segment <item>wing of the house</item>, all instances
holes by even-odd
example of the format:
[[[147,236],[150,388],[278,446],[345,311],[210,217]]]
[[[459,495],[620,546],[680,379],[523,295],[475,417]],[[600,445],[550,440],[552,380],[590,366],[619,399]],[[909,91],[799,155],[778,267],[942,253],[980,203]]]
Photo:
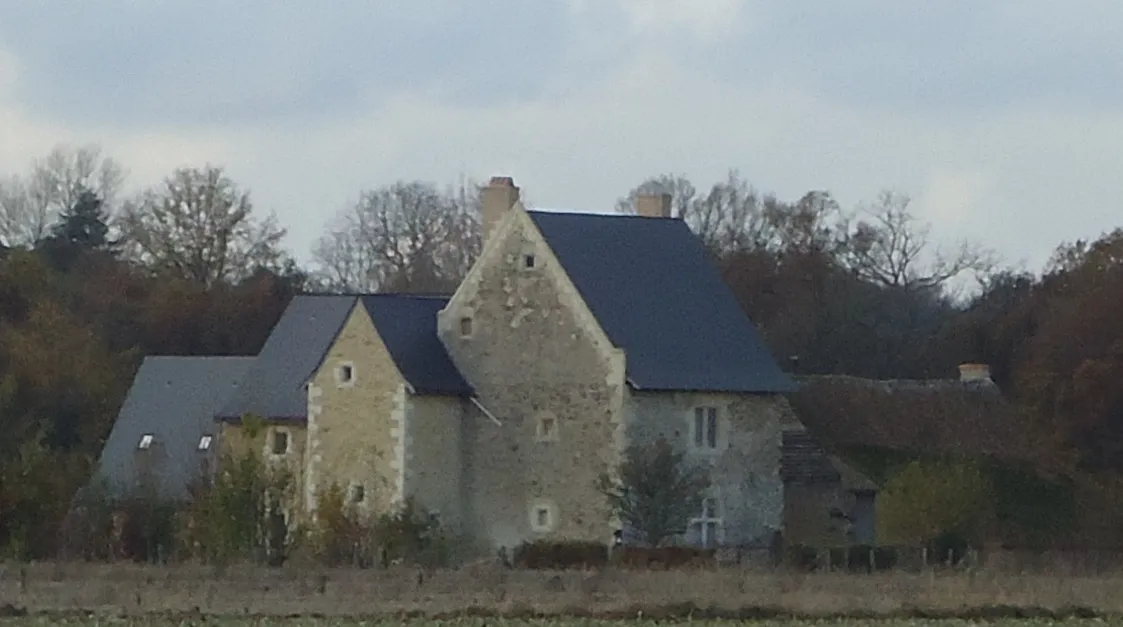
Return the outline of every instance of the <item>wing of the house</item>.
[[[95,478],[107,481],[113,493],[124,496],[137,490],[155,489],[166,498],[183,498],[190,483],[212,458],[217,439],[213,415],[238,390],[239,383],[255,361],[253,357],[198,357],[154,356],[145,358],[137,373],[101,455]]]
[[[246,374],[235,395],[214,414],[221,421],[237,423],[245,414],[252,414],[270,421],[302,423],[307,419],[307,398],[305,382],[344,323],[355,301],[355,296],[321,295],[299,295],[292,300],[271,332],[260,352],[254,365]]]
[[[779,476],[780,428],[792,418],[783,395],[795,388],[792,380],[780,369],[700,240],[682,219],[669,217],[669,203],[644,198],[638,215],[528,210],[518,201],[518,189],[508,177],[494,177],[482,193],[485,241],[481,255],[439,316],[438,329],[456,364],[479,393],[482,404],[498,419],[472,430],[469,482],[480,530],[494,545],[509,545],[530,537],[610,538],[613,524],[602,511],[603,496],[595,490],[595,478],[612,466],[626,447],[662,437],[713,465],[716,487],[692,525],[699,542],[751,543],[771,536],[781,524],[782,486]]]
[[[857,542],[869,542],[876,517],[874,495],[902,464],[915,459],[948,456],[985,462],[1032,483],[1038,489],[1049,485],[1050,442],[1047,434],[1036,429],[1030,411],[1007,400],[986,373],[976,377],[977,365],[963,365],[961,378],[921,380],[877,380],[841,375],[808,376],[800,378],[800,388],[789,400],[807,432],[785,434],[785,453],[790,503],[801,541],[822,539],[824,519],[809,521],[807,511],[820,515],[824,501],[839,509],[861,529]]]
[[[785,393],[795,390],[794,382],[781,370],[701,242],[683,220],[632,215],[531,211],[527,212],[612,343],[626,354],[627,383],[636,391],[658,391],[749,393]]]
[[[447,303],[446,297],[402,294],[374,294],[355,297],[351,310],[308,376],[309,413],[303,499],[308,510],[314,509],[323,490],[333,484],[345,490],[352,504],[365,510],[382,512],[410,497],[431,512],[439,512],[446,525],[458,525],[461,511],[461,427],[465,404],[474,392],[450,358],[437,334],[437,314]]]

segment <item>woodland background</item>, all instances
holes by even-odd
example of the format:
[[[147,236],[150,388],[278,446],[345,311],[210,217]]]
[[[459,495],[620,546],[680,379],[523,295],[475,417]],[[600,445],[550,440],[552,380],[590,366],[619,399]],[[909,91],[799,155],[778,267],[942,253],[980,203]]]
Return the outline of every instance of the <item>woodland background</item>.
[[[298,293],[349,291],[451,292],[481,249],[476,187],[446,187],[423,181],[398,181],[358,192],[358,201],[329,220],[306,268],[282,244],[286,229],[272,216],[254,208],[250,193],[210,164],[172,171],[162,183],[128,198],[122,193],[127,169],[94,146],[62,147],[29,162],[27,170],[0,176],[0,433],[0,555],[55,556],[60,529],[75,491],[86,483],[141,359],[147,355],[235,355],[256,353],[291,298]],[[1051,441],[1056,463],[1095,486],[1114,485],[1123,472],[1123,328],[1115,309],[1123,292],[1123,230],[1115,230],[1094,241],[1059,242],[1050,262],[1037,274],[1007,265],[979,241],[940,246],[910,210],[907,195],[888,191],[858,207],[841,208],[828,191],[813,190],[798,198],[780,199],[760,191],[732,169],[726,179],[701,187],[678,175],[658,175],[647,181],[622,181],[618,210],[629,211],[636,191],[660,188],[673,193],[675,209],[710,248],[732,289],[782,365],[797,374],[834,373],[880,378],[954,377],[958,363],[986,362],[1006,396],[1030,408]],[[1123,504],[1105,496],[1099,506],[1107,517],[1123,516]]]

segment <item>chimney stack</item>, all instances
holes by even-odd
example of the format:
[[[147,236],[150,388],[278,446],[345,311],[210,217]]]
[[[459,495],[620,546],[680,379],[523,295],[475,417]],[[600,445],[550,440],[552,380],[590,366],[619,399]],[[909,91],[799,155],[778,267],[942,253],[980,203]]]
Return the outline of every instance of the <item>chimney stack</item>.
[[[988,364],[974,363],[964,363],[959,366],[960,381],[964,382],[991,381],[990,368]]]
[[[515,186],[512,178],[505,176],[494,176],[490,180],[488,185],[482,189],[481,195],[483,230],[483,242],[489,241],[491,234],[513,205],[519,201],[519,188]]]
[[[657,194],[641,194],[637,195],[635,202],[636,213],[641,216],[656,218],[670,218],[672,213],[672,198],[671,194],[663,193]]]

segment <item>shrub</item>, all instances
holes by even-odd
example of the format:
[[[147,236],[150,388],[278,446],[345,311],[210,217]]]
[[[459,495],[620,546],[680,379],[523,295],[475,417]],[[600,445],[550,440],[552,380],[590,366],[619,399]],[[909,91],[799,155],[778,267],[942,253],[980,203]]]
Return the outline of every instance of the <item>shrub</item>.
[[[912,461],[888,482],[879,500],[879,536],[895,544],[924,545],[952,537],[961,538],[964,543],[979,543],[993,527],[995,519],[993,485],[987,473],[975,463],[944,460]]]
[[[687,466],[682,452],[676,450],[664,439],[660,439],[652,446],[630,445],[615,475],[605,474],[599,477],[597,487],[607,500],[610,511],[625,524],[640,533],[648,546],[659,546],[664,540],[685,533],[690,519],[700,511],[705,492],[710,488],[710,477],[704,468]]]
[[[539,570],[562,570],[578,568],[603,567],[609,560],[608,546],[602,543],[574,541],[560,542],[534,541],[521,543],[514,551],[513,562],[516,568]]]
[[[233,559],[244,559],[275,564],[283,561],[295,536],[285,520],[284,506],[292,500],[293,478],[291,472],[284,468],[267,466],[252,449],[241,453],[226,452],[221,457],[219,471],[212,476],[207,474],[192,488],[191,501],[185,512],[181,528],[181,539],[188,553],[209,562],[223,562]]]

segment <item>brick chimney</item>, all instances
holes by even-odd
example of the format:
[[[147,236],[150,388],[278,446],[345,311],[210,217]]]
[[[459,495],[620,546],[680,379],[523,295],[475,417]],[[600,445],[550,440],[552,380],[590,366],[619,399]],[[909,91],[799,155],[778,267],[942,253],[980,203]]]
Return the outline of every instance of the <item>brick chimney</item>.
[[[990,368],[988,364],[974,363],[966,363],[959,365],[960,381],[966,382],[983,381],[991,381]]]
[[[504,176],[494,176],[490,180],[488,185],[482,189],[481,195],[483,230],[483,240],[486,244],[492,232],[510,209],[519,199],[519,188],[515,186],[512,178]]]
[[[663,193],[661,194],[638,194],[635,200],[635,208],[638,215],[646,217],[659,218],[670,218],[672,213],[672,195]]]

